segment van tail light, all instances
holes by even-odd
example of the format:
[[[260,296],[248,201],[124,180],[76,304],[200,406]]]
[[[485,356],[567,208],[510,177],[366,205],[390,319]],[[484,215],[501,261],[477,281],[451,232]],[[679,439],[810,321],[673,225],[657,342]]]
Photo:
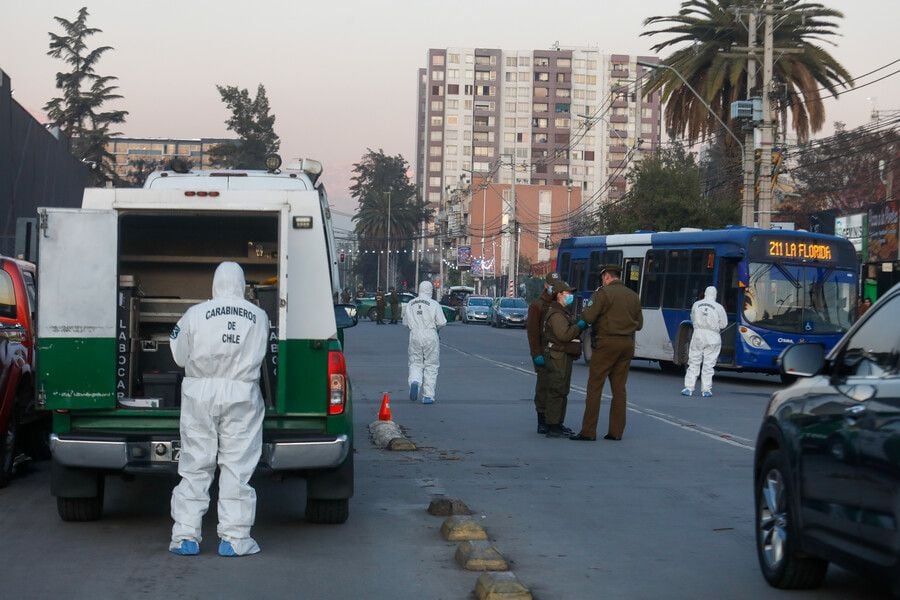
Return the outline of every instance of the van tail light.
[[[328,415],[338,415],[343,414],[346,405],[347,391],[346,367],[343,353],[339,351],[330,351],[328,359],[328,378],[329,382]]]

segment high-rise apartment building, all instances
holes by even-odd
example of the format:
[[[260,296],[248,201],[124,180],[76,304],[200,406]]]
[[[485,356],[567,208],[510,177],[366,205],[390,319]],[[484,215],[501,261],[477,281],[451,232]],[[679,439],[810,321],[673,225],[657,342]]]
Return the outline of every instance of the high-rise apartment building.
[[[418,87],[416,180],[425,201],[438,210],[446,200],[461,196],[457,191],[475,176],[499,183],[511,183],[514,171],[516,184],[578,187],[582,198],[580,211],[588,213],[604,202],[620,198],[625,193],[627,170],[647,152],[656,149],[660,141],[661,115],[659,93],[644,98],[640,90],[649,70],[636,62],[658,62],[656,57],[603,54],[595,48],[582,48],[517,51],[481,48],[429,49],[426,68],[418,70]]]
[[[239,144],[239,139],[209,138],[136,138],[135,137],[112,137],[105,148],[113,155],[115,173],[124,180],[130,179],[129,173],[137,160],[162,166],[172,159],[178,157],[189,160],[196,168],[202,169],[211,167],[209,150],[214,147],[221,144]]]

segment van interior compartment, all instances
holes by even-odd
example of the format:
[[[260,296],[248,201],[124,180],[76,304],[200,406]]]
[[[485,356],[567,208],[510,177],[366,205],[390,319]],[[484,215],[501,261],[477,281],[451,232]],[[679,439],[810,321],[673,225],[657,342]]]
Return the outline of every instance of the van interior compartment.
[[[185,371],[176,365],[171,353],[170,336],[172,329],[187,309],[211,298],[214,272],[219,263],[232,260],[242,266],[246,280],[245,297],[265,309],[272,325],[267,352],[260,379],[261,390],[267,406],[274,406],[277,387],[278,275],[278,213],[270,212],[211,213],[197,212],[122,212],[119,221],[119,261],[117,395],[120,407],[172,409],[180,406],[180,387]]]

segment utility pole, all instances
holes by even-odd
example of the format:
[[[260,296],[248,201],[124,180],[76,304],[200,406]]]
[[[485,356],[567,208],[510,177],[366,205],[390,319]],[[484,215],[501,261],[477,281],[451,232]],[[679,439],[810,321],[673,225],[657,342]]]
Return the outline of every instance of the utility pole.
[[[765,0],[763,7],[765,27],[764,34],[763,78],[762,95],[762,110],[763,114],[760,169],[759,214],[758,222],[761,229],[770,229],[772,197],[771,167],[772,135],[772,120],[770,94],[772,85],[773,65],[773,42],[774,16],[771,0]]]
[[[754,127],[750,124],[745,133],[743,164],[744,172],[741,225],[752,227],[754,223],[755,207],[754,142]],[[756,75],[755,70],[756,66],[755,55],[757,31],[757,14],[752,10],[749,14],[748,33],[748,45],[749,49],[747,71],[746,99],[750,100],[753,96],[753,90],[756,84]]]
[[[391,192],[387,191],[388,205],[388,221],[387,234],[388,238],[387,243],[386,278],[386,283],[385,287],[389,288],[391,284],[390,277],[391,246]]]
[[[511,294],[509,289],[516,290],[516,280],[517,250],[516,240],[518,227],[516,219],[516,157],[514,154],[511,158],[512,179],[509,208],[509,216],[508,225],[510,254],[508,258],[508,272],[507,295]]]

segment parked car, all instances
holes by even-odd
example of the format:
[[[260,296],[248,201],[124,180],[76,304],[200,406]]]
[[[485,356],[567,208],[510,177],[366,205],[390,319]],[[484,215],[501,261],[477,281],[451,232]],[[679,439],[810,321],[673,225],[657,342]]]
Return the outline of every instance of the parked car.
[[[900,285],[896,286],[869,309],[826,356],[822,345],[800,344],[787,347],[779,358],[782,374],[799,378],[796,383],[773,394],[757,438],[754,474],[757,552],[762,574],[772,586],[780,588],[813,588],[822,582],[829,562],[872,573],[900,594],[900,395]]]
[[[528,306],[524,298],[516,297],[517,298],[500,297],[495,299],[491,307],[490,322],[492,327],[525,327]]]
[[[375,304],[375,298],[372,296],[357,300],[357,314],[360,316],[365,316],[372,321],[376,320],[377,316],[377,310]],[[403,306],[417,296],[413,294],[406,292],[399,294],[400,306],[400,314],[398,319],[402,319]],[[385,294],[385,312],[384,319],[393,320],[391,305],[388,301],[389,294]]]
[[[34,381],[35,371],[35,333],[36,311],[35,293],[36,269],[33,263],[0,256],[0,487],[7,485],[13,474],[18,463],[23,459],[26,452],[36,458],[47,451],[46,440],[49,433],[48,414],[37,409]]]
[[[477,322],[488,323],[491,310],[492,300],[490,297],[476,296],[469,296],[467,299],[460,312],[461,320],[465,323]]]

